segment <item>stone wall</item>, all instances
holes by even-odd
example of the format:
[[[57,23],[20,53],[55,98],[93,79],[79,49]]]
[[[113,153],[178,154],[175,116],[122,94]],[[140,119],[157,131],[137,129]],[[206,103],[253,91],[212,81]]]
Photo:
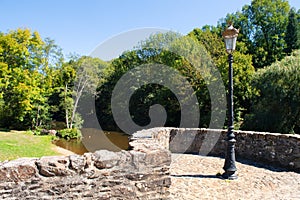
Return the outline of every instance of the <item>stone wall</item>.
[[[23,158],[12,161],[0,163],[0,199],[97,199],[167,199],[169,193],[168,189],[171,185],[169,170],[171,159],[170,151],[174,153],[187,153],[220,156],[224,157],[226,144],[226,130],[192,129],[162,128],[155,128],[147,130],[140,131],[134,134],[130,143],[131,149],[127,151],[113,152],[105,150],[96,151],[95,153],[87,153],[83,155],[59,156],[36,158]],[[263,133],[243,131],[236,131],[236,152],[237,158],[245,158],[256,161],[260,161],[278,165],[300,172],[300,135],[286,135],[271,133]]]
[[[135,136],[130,143],[132,149],[128,151],[113,152],[102,150],[82,155],[60,156],[56,156],[37,158],[23,158],[12,161],[0,163],[0,199],[85,199],[166,199],[168,195],[168,189],[170,186],[169,168],[171,160],[170,152],[159,145],[150,137],[142,137]]]
[[[278,165],[287,169],[300,172],[300,135],[296,135],[260,132],[242,131],[235,131],[236,138],[237,142],[235,147],[237,159],[241,158],[266,163],[272,165]],[[160,144],[173,153],[184,153],[208,155],[224,157],[226,150],[226,139],[227,130],[195,129],[187,129],[165,128],[160,129],[153,129],[149,130]]]

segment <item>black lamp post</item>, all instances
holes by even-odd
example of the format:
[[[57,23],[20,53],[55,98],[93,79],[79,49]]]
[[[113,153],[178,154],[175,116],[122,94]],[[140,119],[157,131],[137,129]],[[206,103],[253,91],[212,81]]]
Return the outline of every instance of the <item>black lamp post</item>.
[[[224,166],[223,168],[225,171],[222,175],[223,178],[232,180],[238,178],[236,173],[237,169],[235,163],[235,142],[236,144],[235,136],[233,131],[234,127],[234,123],[233,102],[233,67],[232,69],[233,56],[232,54],[235,49],[237,37],[239,32],[239,30],[234,28],[230,23],[230,25],[222,34],[223,37],[225,42],[226,47],[226,51],[228,54],[229,69],[229,73],[228,78],[229,76],[228,93],[228,122],[227,143],[227,148]]]

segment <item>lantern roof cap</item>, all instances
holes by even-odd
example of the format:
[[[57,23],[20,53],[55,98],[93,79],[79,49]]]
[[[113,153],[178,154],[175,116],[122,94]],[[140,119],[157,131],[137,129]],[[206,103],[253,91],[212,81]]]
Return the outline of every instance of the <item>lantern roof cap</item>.
[[[228,27],[222,34],[223,37],[226,38],[230,38],[237,37],[239,32],[239,29],[234,28],[231,22]]]

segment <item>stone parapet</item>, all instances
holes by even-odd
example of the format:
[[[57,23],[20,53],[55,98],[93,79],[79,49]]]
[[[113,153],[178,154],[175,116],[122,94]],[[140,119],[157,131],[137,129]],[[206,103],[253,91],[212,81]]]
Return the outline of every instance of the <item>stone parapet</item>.
[[[278,165],[287,169],[299,172],[300,170],[300,135],[259,132],[243,131],[234,131],[237,140],[235,147],[236,153],[236,157],[265,163],[272,165]],[[173,153],[178,153],[195,154],[225,157],[227,132],[226,130],[202,129],[165,128],[156,129],[150,129],[154,137],[160,144]]]
[[[168,199],[169,189],[171,182],[169,169],[171,162],[171,153],[182,153],[219,156],[224,157],[226,146],[226,130],[196,129],[170,128],[154,128],[147,130],[139,131],[132,136],[130,143],[130,150],[126,151],[114,152],[104,150],[100,150],[93,153],[85,153],[84,155],[56,156],[37,158],[24,158],[0,163],[0,199],[98,199]],[[264,133],[244,131],[235,131],[236,139],[236,154],[237,158],[245,158],[254,161],[264,162],[270,165],[279,165],[288,169],[300,172],[300,135],[288,135],[272,133]]]
[[[0,163],[0,199],[86,199],[166,199],[168,195],[168,189],[171,183],[169,173],[169,169],[171,161],[171,155],[169,151],[163,148],[150,138],[142,138],[137,136],[130,141],[131,150],[127,151],[113,152],[105,150],[100,150],[93,153],[85,153],[84,155],[58,156],[50,156],[39,158],[23,158],[11,161]]]

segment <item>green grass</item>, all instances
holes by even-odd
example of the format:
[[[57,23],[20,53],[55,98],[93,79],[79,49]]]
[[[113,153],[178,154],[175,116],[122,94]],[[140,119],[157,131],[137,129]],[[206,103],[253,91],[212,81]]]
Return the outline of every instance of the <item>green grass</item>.
[[[59,155],[54,149],[55,145],[51,143],[51,136],[35,136],[29,133],[23,131],[19,131],[1,132],[0,130],[0,161],[18,159],[16,158],[25,157],[38,157],[54,155]]]

